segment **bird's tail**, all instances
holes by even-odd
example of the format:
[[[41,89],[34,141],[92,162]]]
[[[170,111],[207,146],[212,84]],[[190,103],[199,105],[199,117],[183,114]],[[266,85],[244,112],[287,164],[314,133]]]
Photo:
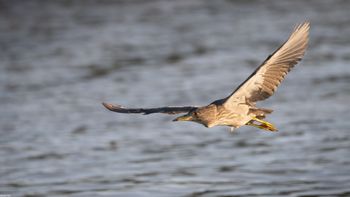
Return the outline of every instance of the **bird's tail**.
[[[266,114],[269,114],[273,112],[273,110],[264,108],[250,108],[249,114],[250,113],[254,114],[257,118],[262,119],[264,119],[266,116]]]

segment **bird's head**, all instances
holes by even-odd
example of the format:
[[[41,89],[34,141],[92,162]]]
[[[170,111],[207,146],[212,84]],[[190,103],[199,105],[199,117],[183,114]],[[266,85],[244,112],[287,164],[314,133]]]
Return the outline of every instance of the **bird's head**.
[[[212,106],[205,106],[207,107],[202,107],[189,111],[187,114],[180,116],[173,120],[174,121],[191,121],[199,123],[205,126],[206,127],[210,127],[214,126],[214,122],[216,117],[216,113],[214,112],[217,110],[214,111]]]
[[[178,117],[173,120],[174,121],[194,121],[198,120],[197,115],[197,114],[196,110],[193,110],[184,115]]]

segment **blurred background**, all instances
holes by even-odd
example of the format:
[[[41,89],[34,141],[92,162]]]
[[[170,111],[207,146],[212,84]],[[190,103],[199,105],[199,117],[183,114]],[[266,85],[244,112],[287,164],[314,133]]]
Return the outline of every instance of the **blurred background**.
[[[186,0],[182,1],[144,0],[76,0],[55,1],[0,1],[0,194],[31,197],[36,196],[182,196],[187,197],[222,196],[350,196],[350,123],[349,118],[350,102],[350,1],[340,0],[327,1],[323,0],[270,1],[264,0],[245,1],[223,0],[214,1]],[[225,97],[248,76],[271,53],[285,41],[295,25],[306,20],[311,22],[310,44],[305,57],[288,76],[273,98],[258,105],[276,110],[267,118],[279,128],[279,133],[270,133],[251,127],[243,127],[233,134],[225,126],[208,129],[196,123],[172,123],[173,116],[161,115],[127,115],[112,113],[104,109],[100,102],[106,101],[132,107],[151,107],[171,105],[205,105],[216,99]]]

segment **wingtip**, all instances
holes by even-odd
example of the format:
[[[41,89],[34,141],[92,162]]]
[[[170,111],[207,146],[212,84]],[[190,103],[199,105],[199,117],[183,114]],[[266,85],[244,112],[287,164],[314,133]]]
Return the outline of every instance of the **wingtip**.
[[[102,102],[102,105],[107,109],[112,111],[114,107],[114,105],[109,103]]]
[[[304,27],[305,25],[307,29],[310,29],[311,24],[309,20],[306,20],[302,23]]]
[[[303,29],[307,29],[307,32],[310,28],[310,21],[309,20],[305,20],[305,21],[296,25],[294,29],[296,31]]]
[[[310,26],[310,21],[308,20],[306,20],[301,24],[305,25]]]

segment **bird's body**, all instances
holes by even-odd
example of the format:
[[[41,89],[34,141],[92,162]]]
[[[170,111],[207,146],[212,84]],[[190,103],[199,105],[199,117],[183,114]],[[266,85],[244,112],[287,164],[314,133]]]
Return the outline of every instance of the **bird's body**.
[[[213,103],[207,106],[201,107],[194,111],[193,112],[192,116],[196,118],[192,121],[195,121],[202,124],[207,127],[220,126],[227,126],[237,128],[243,123],[246,123],[250,121],[252,116],[255,116],[251,113],[249,113],[249,107],[246,105],[242,105],[240,106],[238,105],[232,109],[228,109],[223,106],[223,105],[217,103]]]
[[[165,113],[170,114],[187,113],[175,119],[174,121],[193,121],[201,124],[207,127],[220,126],[228,126],[232,128],[238,128],[244,125],[248,125],[270,131],[278,130],[270,123],[263,120],[273,110],[256,107],[256,102],[264,100],[273,95],[278,86],[285,77],[288,72],[300,61],[304,54],[307,47],[310,24],[307,22],[297,26],[287,41],[271,55],[234,91],[226,98],[217,100],[206,106],[200,107],[189,106],[183,107],[138,108],[125,108],[119,105],[115,105],[103,103],[106,108],[112,111],[122,113],[141,113],[145,114],[156,113]]]
[[[247,103],[243,100],[236,100],[233,105],[229,108],[225,107],[221,99],[206,106],[200,107],[196,109],[191,111],[187,114],[183,116],[178,117],[173,121],[193,121],[201,124],[206,127],[210,128],[214,126],[228,126],[234,129],[239,127],[243,125],[250,125],[254,126],[252,121],[257,121],[261,120],[261,123],[266,123],[258,126],[263,126],[262,130],[263,129],[274,131],[276,130],[273,125],[269,123],[262,120],[268,114],[272,112],[272,110],[260,108],[257,108]]]

